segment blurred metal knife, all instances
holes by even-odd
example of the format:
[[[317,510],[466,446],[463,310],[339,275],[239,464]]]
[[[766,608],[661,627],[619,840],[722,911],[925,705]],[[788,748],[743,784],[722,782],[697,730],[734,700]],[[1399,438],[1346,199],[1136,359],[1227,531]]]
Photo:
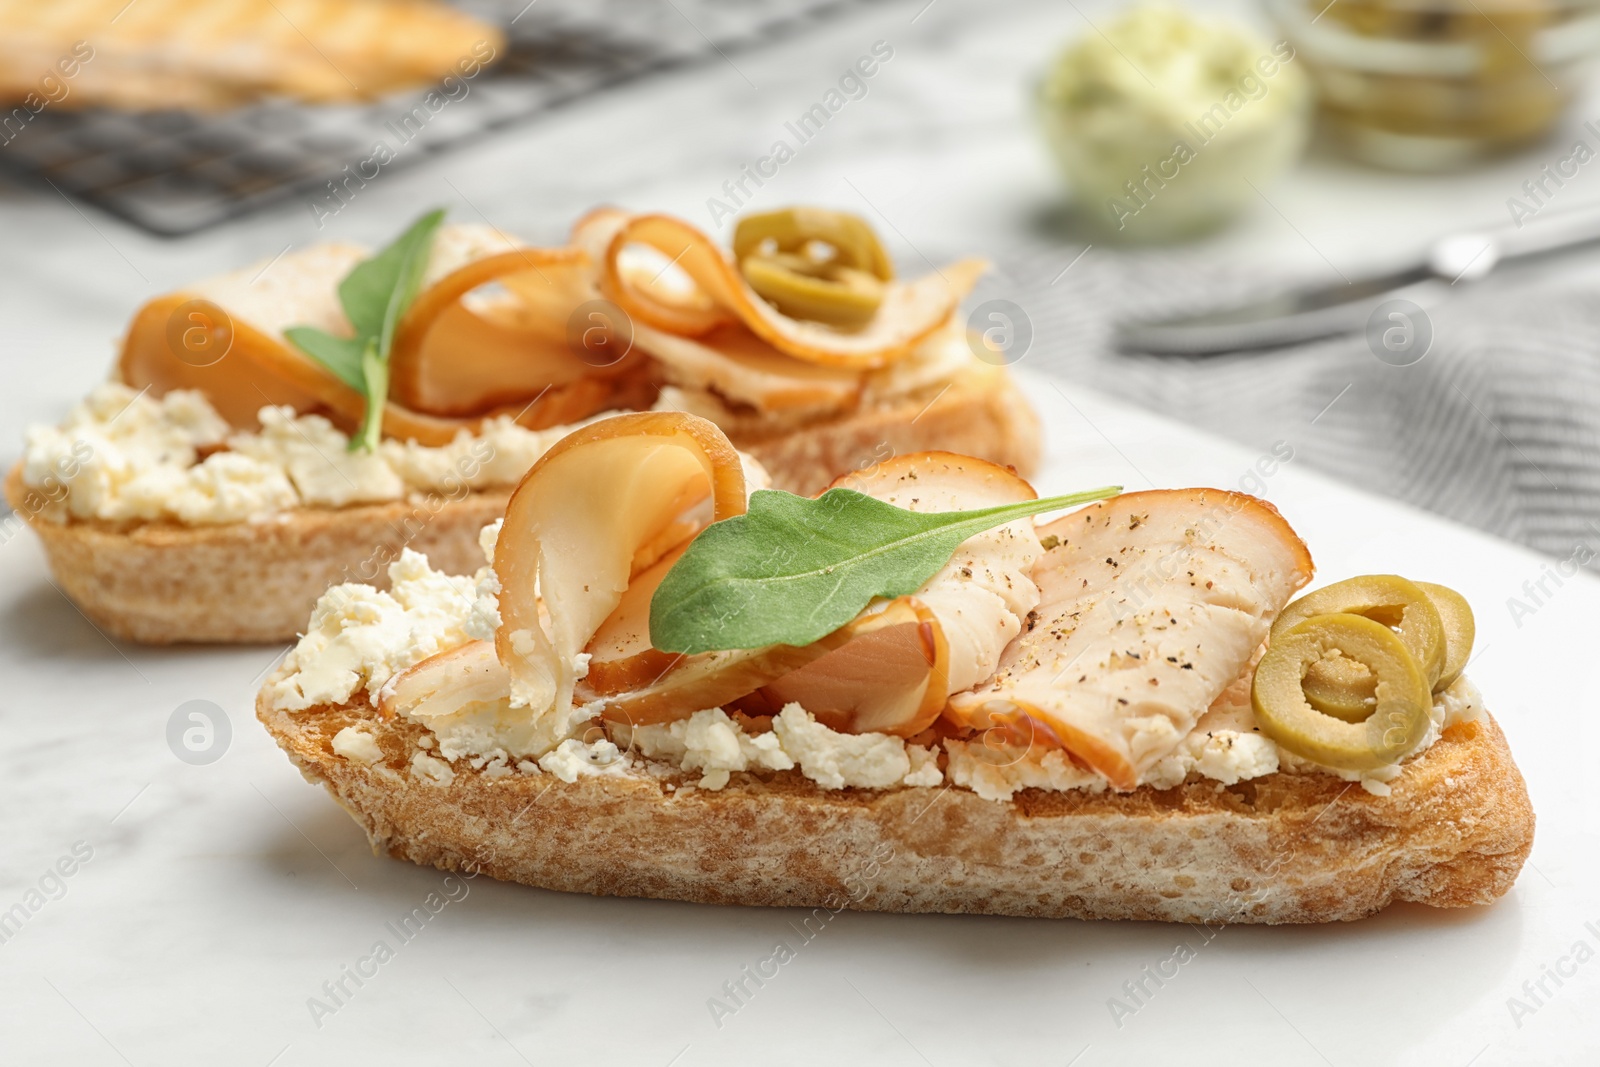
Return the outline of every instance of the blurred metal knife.
[[[1202,355],[1288,345],[1361,330],[1378,304],[1394,299],[1409,299],[1422,306],[1440,303],[1458,282],[1479,280],[1501,264],[1568,250],[1600,240],[1600,205],[1590,205],[1561,212],[1541,213],[1515,226],[1448,236],[1434,243],[1421,264],[1344,283],[1288,291],[1247,305],[1160,320],[1127,321],[1116,324],[1114,338],[1119,349],[1160,354]]]

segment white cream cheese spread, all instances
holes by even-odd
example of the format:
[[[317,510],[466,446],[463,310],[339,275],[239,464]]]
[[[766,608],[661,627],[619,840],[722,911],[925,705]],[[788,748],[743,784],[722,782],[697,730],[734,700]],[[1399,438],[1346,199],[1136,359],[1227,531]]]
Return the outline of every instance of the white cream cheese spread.
[[[434,447],[386,439],[376,453],[348,451],[349,438],[320,415],[297,416],[287,407],[263,407],[259,433],[233,433],[200,392],[177,390],[156,398],[111,381],[96,388],[59,427],[35,426],[27,430],[22,478],[50,501],[39,513],[46,518],[109,521],[173,521],[193,525],[259,521],[294,507],[339,507],[433,494],[459,495],[465,492],[515,484],[547,449],[579,424],[532,431],[502,417],[487,421],[479,434],[462,431],[450,444]]]
[[[446,575],[432,569],[425,557],[407,548],[389,568],[390,589],[382,592],[369,585],[349,582],[333,587],[318,600],[305,634],[285,660],[285,674],[272,684],[271,697],[275,706],[288,710],[347,703],[363,689],[372,698],[393,675],[439,652],[465,644],[489,626],[485,615],[491,571],[486,567],[473,577]]]
[[[333,737],[332,748],[335,753],[356,762],[369,765],[380,762],[383,758],[383,753],[374,736],[369,730],[358,726],[350,726],[342,729]]]
[[[842,734],[819,723],[799,705],[791,702],[774,718],[770,732],[750,734],[721,709],[702,710],[689,718],[668,724],[638,727],[632,731],[631,744],[644,757],[672,762],[686,771],[702,771],[699,787],[717,791],[729,784],[731,773],[755,770],[787,770],[798,766],[804,776],[827,788],[884,788],[896,785],[938,785],[944,780],[932,751],[883,734]]]

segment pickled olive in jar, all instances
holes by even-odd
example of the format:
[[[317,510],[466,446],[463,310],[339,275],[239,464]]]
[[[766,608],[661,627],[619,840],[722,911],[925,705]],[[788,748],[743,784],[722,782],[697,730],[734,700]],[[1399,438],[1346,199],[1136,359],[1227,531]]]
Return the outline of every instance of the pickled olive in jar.
[[[756,293],[785,315],[844,328],[860,328],[872,319],[884,299],[885,283],[893,278],[893,268],[884,249],[866,222],[856,215],[813,208],[793,208],[741,218],[734,234],[733,251],[746,281]]]
[[[1450,170],[1538,140],[1550,130],[1584,81],[1582,73],[1594,51],[1597,12],[1591,0],[1341,0],[1331,6],[1325,0],[1266,0],[1275,20],[1294,45],[1296,55],[1317,82],[1321,108],[1332,140],[1366,161],[1402,171]]]
[[[1252,705],[1263,732],[1289,752],[1323,766],[1360,773],[1395,763],[1423,741],[1431,721],[1432,698],[1428,681],[1401,637],[1388,627],[1361,615],[1341,614],[1320,615],[1292,626],[1275,638],[1258,665],[1252,688]],[[1375,704],[1370,715],[1358,724],[1317,712],[1306,700],[1301,685],[1309,669],[1333,651],[1364,664],[1375,677]]]
[[[1360,615],[1394,627],[1420,666],[1430,689],[1441,675],[1445,660],[1444,626],[1439,612],[1430,599],[1417,585],[1397,575],[1366,575],[1342,581],[1315,591],[1289,604],[1272,626],[1273,641],[1283,633],[1313,616],[1341,613]],[[1317,669],[1313,677],[1313,688],[1321,702],[1338,688],[1338,680]],[[1351,715],[1360,693],[1349,693],[1345,702],[1333,700],[1331,706],[1344,706]]]
[[[1475,640],[1475,621],[1473,612],[1465,597],[1448,587],[1433,583],[1417,582],[1417,586],[1425,593],[1440,615],[1444,627],[1445,657],[1440,675],[1433,687],[1434,692],[1442,691],[1458,679],[1470,658]]]

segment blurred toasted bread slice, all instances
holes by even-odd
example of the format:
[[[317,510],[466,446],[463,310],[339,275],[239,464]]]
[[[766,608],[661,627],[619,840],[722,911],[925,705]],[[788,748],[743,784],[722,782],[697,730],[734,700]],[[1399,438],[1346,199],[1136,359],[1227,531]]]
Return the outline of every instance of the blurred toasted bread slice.
[[[448,76],[471,77],[505,51],[505,35],[497,28],[433,0],[136,0],[55,0],[0,0],[0,104],[26,103],[30,94],[54,107],[104,106],[128,110],[184,109],[217,110],[276,95],[310,103],[335,103],[371,99],[403,89],[433,84]]]
[[[55,522],[39,516],[18,464],[4,480],[5,498],[39,535],[57,582],[94,623],[117,637],[145,643],[285,641],[295,638],[319,596],[331,585],[356,577],[384,586],[383,568],[371,561],[395,559],[403,546],[422,552],[447,573],[470,573],[481,561],[479,529],[503,514],[509,489],[474,491],[430,511],[409,500],[331,508],[301,507],[267,522],[196,526],[161,523],[120,524],[82,520]],[[951,382],[805,426],[774,433],[729,432],[734,444],[762,461],[777,487],[804,494],[817,493],[842,472],[866,467],[891,455],[945,447],[1031,472],[1041,449],[1039,422],[1013,378],[1001,369],[977,363]]]

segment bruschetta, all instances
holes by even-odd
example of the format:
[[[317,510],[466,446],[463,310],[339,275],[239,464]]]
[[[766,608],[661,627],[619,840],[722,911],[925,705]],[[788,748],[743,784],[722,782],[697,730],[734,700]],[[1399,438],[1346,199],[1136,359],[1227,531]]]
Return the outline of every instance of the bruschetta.
[[[1197,488],[1040,499],[1021,476],[984,460],[937,451],[896,456],[846,477],[815,499],[765,489],[759,468],[710,422],[674,412],[601,419],[556,443],[514,489],[503,521],[484,530],[485,565],[471,576],[446,577],[410,551],[393,565],[389,591],[347,583],[322,597],[299,644],[259,692],[257,716],[308,780],[324,785],[382,853],[555,890],[733,904],[1222,923],[1355,920],[1402,899],[1446,908],[1488,903],[1508,890],[1532,847],[1533,810],[1503,735],[1460,668],[1472,646],[1471,608],[1448,590],[1389,575],[1347,580],[1295,600],[1314,572],[1307,546],[1271,504],[1236,492]]]
[[[714,421],[784,489],[812,493],[840,474],[906,451],[947,447],[1027,472],[1039,455],[1039,424],[997,352],[966,330],[959,307],[982,266],[972,261],[901,281],[863,220],[836,212],[799,208],[742,219],[732,250],[677,219],[602,209],[582,218],[561,248],[530,248],[486,226],[417,226],[377,255],[350,244],[322,244],[152,300],[133,317],[113,375],[58,425],[30,428],[24,456],[4,483],[8,502],[40,536],[59,584],[93,621],[116,636],[143,642],[292,640],[323,590],[342,581],[386,582],[388,565],[408,546],[451,573],[472,569],[477,531],[503,511],[510,489],[555,440],[605,412],[688,411]]]

